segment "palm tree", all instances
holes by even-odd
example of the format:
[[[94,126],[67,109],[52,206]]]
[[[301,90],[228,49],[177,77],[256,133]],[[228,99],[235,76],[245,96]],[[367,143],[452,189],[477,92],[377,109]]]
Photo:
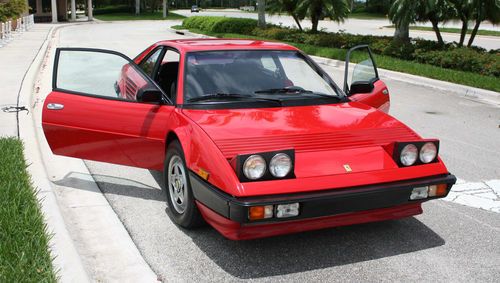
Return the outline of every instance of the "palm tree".
[[[455,9],[457,13],[458,16],[462,22],[462,26],[461,30],[460,39],[458,46],[463,46],[468,29],[468,22],[472,19],[473,15],[474,7],[473,2],[474,4],[475,0],[449,0],[449,1]]]
[[[293,18],[299,29],[301,31],[303,30],[300,21],[304,19],[305,17],[304,13],[300,13],[298,7],[301,0],[269,0],[267,7],[268,12],[272,14],[285,13],[289,15]]]
[[[350,12],[349,5],[346,0],[299,0],[298,12],[301,13],[306,14],[310,17],[312,25],[311,31],[315,34],[318,30],[319,19],[325,16],[336,22],[342,22],[347,17]]]
[[[439,27],[439,22],[444,22],[453,18],[456,14],[455,9],[451,6],[447,0],[420,0],[418,4],[416,16],[416,21],[424,22],[428,21],[431,22],[433,30],[436,34],[437,39],[439,44],[443,45],[444,43]]]
[[[259,0],[257,1],[258,9],[258,26],[261,28],[265,28],[266,24],[265,17],[265,4],[266,6],[265,0]]]
[[[472,15],[475,20],[475,25],[472,31],[467,45],[468,47],[472,46],[474,40],[480,25],[482,21],[487,20],[494,24],[498,24],[500,21],[500,2],[497,0],[475,0],[473,3],[473,10]]]
[[[394,24],[396,29],[395,31],[394,38],[395,41],[405,42],[409,42],[409,25],[415,22],[416,18],[416,14],[418,2],[413,0],[395,0],[391,6],[389,12],[389,17]]]

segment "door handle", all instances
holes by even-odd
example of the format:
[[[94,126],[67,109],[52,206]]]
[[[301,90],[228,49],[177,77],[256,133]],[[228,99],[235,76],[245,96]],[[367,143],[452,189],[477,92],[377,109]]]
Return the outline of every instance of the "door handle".
[[[55,103],[50,103],[48,104],[47,105],[47,109],[52,110],[61,110],[65,107],[64,106],[63,104]]]

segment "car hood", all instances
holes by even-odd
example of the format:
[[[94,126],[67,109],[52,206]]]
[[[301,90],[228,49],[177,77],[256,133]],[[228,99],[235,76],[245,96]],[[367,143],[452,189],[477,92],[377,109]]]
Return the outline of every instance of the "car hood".
[[[229,160],[239,154],[246,154],[288,149],[294,149],[296,156],[296,175],[305,177],[345,173],[343,164],[351,164],[356,171],[378,170],[397,167],[383,147],[397,141],[419,140],[420,138],[415,132],[391,116],[366,105],[354,102],[337,104],[274,108],[246,109],[228,109],[204,110],[184,109],[183,112],[206,132],[221,151],[225,158]]]

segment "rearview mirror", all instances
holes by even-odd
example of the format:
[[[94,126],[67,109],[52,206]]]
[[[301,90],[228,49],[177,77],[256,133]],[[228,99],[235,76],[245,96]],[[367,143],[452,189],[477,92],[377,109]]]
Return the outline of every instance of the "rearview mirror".
[[[155,103],[161,103],[162,101],[162,95],[163,95],[161,91],[157,89],[144,89],[138,91],[136,98],[138,102]]]
[[[349,92],[349,95],[361,93],[371,93],[374,88],[373,82],[369,81],[356,81],[351,84]]]

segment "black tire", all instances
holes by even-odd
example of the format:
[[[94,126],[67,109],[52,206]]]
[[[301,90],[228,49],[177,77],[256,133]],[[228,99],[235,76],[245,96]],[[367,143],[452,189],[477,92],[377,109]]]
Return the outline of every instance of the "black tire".
[[[167,148],[167,152],[165,160],[163,173],[164,179],[164,187],[167,197],[167,213],[173,222],[182,227],[189,229],[200,227],[205,223],[196,205],[190,182],[185,160],[182,148],[179,142],[176,140],[170,143]],[[183,170],[185,177],[183,184],[179,186],[179,180],[176,184],[174,178],[180,179],[178,176],[173,176],[172,181],[172,185],[169,181],[169,166],[173,166],[171,169]],[[176,190],[176,185],[184,189],[182,190],[183,202],[176,201],[174,205],[174,199],[181,200],[176,196],[179,196],[179,190]],[[182,168],[178,167],[180,164]],[[183,210],[181,208],[185,206]]]

